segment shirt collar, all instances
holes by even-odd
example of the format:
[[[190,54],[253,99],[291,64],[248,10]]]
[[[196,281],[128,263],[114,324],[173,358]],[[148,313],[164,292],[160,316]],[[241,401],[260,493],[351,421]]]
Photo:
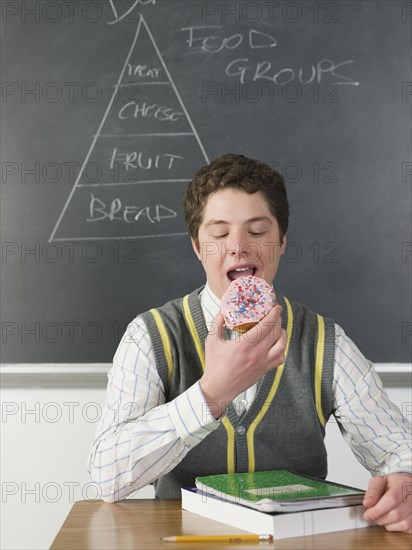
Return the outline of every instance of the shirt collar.
[[[209,330],[211,323],[213,319],[220,311],[220,300],[212,291],[207,282],[205,286],[199,295],[200,304],[202,308],[206,324]]]

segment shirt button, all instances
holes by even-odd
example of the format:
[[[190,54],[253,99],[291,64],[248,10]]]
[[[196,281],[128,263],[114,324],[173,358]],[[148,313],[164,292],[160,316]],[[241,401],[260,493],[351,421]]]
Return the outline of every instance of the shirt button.
[[[240,435],[244,435],[246,431],[245,427],[243,426],[239,426],[236,428],[236,432]]]

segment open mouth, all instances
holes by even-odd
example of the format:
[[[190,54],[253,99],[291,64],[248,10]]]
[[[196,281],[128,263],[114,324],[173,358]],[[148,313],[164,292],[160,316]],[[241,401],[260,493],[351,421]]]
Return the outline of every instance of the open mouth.
[[[237,268],[233,270],[228,271],[227,274],[228,278],[232,281],[245,276],[250,276],[248,275],[254,276],[257,270],[256,267],[250,266],[245,266],[247,267],[243,267]]]

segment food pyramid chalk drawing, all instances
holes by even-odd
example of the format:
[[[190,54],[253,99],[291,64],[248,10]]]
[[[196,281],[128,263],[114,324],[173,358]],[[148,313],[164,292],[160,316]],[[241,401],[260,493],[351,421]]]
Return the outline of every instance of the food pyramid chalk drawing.
[[[199,137],[147,24],[140,14],[134,38],[104,115],[71,191],[50,236],[50,242],[56,241],[166,237],[186,234],[181,212],[183,190],[197,169],[209,161]]]

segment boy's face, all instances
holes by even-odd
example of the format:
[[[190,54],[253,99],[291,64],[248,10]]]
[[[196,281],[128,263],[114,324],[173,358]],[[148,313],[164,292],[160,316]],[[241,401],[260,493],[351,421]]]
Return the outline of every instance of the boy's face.
[[[277,271],[280,259],[286,245],[286,236],[280,243],[280,233],[277,219],[272,215],[263,194],[259,192],[252,194],[233,188],[228,188],[217,191],[210,196],[206,205],[202,222],[199,228],[198,239],[198,246],[192,241],[193,248],[198,258],[202,261],[210,288],[219,299],[233,280],[241,276],[252,275],[263,278],[271,284]]]

